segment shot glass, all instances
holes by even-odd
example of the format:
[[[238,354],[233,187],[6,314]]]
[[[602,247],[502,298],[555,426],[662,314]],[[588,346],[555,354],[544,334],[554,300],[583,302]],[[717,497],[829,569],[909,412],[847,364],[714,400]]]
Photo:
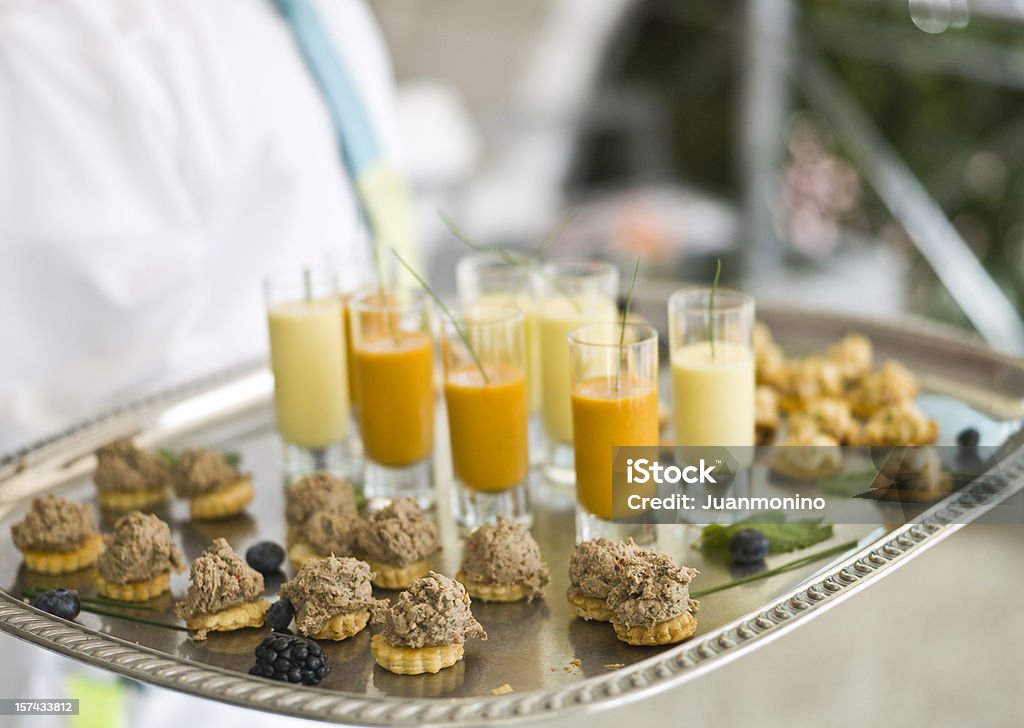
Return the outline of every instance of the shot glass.
[[[590,323],[611,323],[615,321],[619,277],[617,268],[610,263],[593,261],[560,261],[546,264],[536,279],[540,352],[541,411],[547,442],[544,473],[548,481],[554,485],[571,486],[575,478],[573,462],[573,424],[569,369],[569,332],[582,325]]]
[[[523,312],[515,307],[479,303],[457,308],[454,322],[447,320],[443,324],[442,346],[445,376],[444,388],[447,410],[455,486],[453,496],[456,521],[468,531],[501,515],[531,525],[528,482],[529,470],[528,437],[528,395]]]
[[[540,418],[541,394],[541,357],[539,335],[539,308],[536,303],[532,272],[524,267],[489,254],[478,253],[463,256],[456,265],[456,284],[459,303],[465,305],[476,303],[512,306],[522,311],[524,320],[525,360],[530,419],[529,424],[529,438],[531,465],[540,465],[543,461],[546,445],[543,425]]]
[[[669,337],[672,374],[672,406],[676,445],[696,448],[719,447],[752,448],[755,441],[755,378],[753,344],[755,302],[751,296],[733,289],[718,289],[713,296],[710,287],[682,288],[671,295],[668,302]]]
[[[368,290],[357,294],[350,300],[349,307],[353,333],[353,346],[360,428],[365,456],[364,491],[371,508],[383,506],[399,497],[415,497],[425,509],[435,502],[432,462],[435,395],[433,378],[434,354],[429,302],[421,291],[403,290],[385,294],[378,290]]]
[[[619,540],[631,537],[641,544],[652,545],[657,537],[654,526],[645,522],[641,512],[633,523],[623,517],[613,520],[613,470],[625,471],[625,464],[616,460],[616,448],[629,447],[657,448],[659,438],[658,403],[658,344],[656,331],[648,325],[603,323],[586,325],[575,329],[569,334],[569,354],[576,493],[576,542],[603,536]]]
[[[282,439],[286,472],[294,476],[325,468],[346,477],[351,475],[346,441],[350,433],[350,416],[344,339],[345,323],[335,275],[322,269],[267,276],[264,282],[270,340],[270,355],[275,384],[274,398],[277,426]]]

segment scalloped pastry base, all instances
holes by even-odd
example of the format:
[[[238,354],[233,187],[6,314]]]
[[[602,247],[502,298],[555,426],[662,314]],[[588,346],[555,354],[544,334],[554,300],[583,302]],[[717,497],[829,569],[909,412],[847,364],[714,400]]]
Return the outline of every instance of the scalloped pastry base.
[[[403,675],[415,675],[427,673],[436,673],[455,664],[462,659],[464,652],[463,644],[409,648],[391,645],[382,634],[376,634],[371,641],[371,651],[378,665],[393,673]]]
[[[607,622],[611,621],[611,613],[606,604],[606,600],[577,594],[567,595],[567,602],[575,608],[577,616],[585,620],[603,622]]]
[[[416,562],[403,567],[396,566],[382,562],[366,559],[374,574],[372,583],[379,588],[393,590],[408,588],[415,580],[428,574],[430,570],[430,563],[429,559]]]
[[[126,491],[106,490],[99,490],[97,497],[101,509],[117,511],[142,510],[164,503],[169,499],[171,489],[167,486],[157,486],[157,487]]]
[[[697,625],[697,619],[689,612],[685,612],[679,616],[657,624],[652,627],[640,626],[629,627],[613,623],[614,629],[619,640],[632,645],[641,646],[650,646],[671,644],[683,641],[690,638],[694,635]]]
[[[316,639],[321,639],[339,641],[346,639],[355,635],[365,628],[369,620],[369,609],[362,609],[354,612],[343,613],[332,617],[322,629],[316,633],[311,635],[305,634]]]
[[[58,552],[51,552],[29,549],[23,550],[23,557],[26,568],[33,572],[50,575],[60,575],[70,573],[84,569],[94,564],[103,548],[103,539],[101,535],[95,534],[86,539],[84,543],[79,547],[70,551]]]
[[[170,587],[170,572],[166,571],[149,580],[144,581],[130,582],[122,584],[108,581],[98,574],[96,578],[97,592],[102,596],[119,601],[134,602],[143,602],[153,599],[168,591]]]
[[[215,520],[231,517],[240,514],[252,500],[254,495],[252,480],[247,477],[234,482],[210,492],[197,496],[191,500],[191,519],[196,520]]]
[[[270,602],[261,598],[210,614],[204,614],[196,615],[186,620],[186,626],[189,630],[191,638],[196,641],[205,640],[209,632],[224,632],[253,627],[262,627],[265,620],[265,614],[270,606]]]
[[[487,602],[513,602],[527,599],[531,592],[528,586],[521,584],[487,584],[467,580],[465,573],[460,569],[455,578],[463,584],[467,592],[472,598]]]

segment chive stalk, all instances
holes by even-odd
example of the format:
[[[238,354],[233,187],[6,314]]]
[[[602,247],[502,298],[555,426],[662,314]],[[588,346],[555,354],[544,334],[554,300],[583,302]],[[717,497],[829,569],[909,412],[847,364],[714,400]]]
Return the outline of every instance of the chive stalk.
[[[635,259],[629,287],[621,319],[615,385],[616,393],[620,390],[622,364],[625,353],[623,350],[625,337],[625,330],[630,312],[637,278],[640,259],[638,255]]]
[[[814,562],[849,550],[855,547],[858,542],[854,539],[818,552],[800,558],[771,569],[695,592],[690,595],[695,598],[699,598],[744,584],[771,577],[809,564]]]
[[[719,257],[716,261],[716,271],[713,280],[709,297],[708,314],[708,328],[711,357],[713,360],[716,358],[714,316],[714,301],[718,286],[721,269],[721,260]]]
[[[490,380],[463,327],[431,287],[400,255],[395,249],[390,250],[397,260],[415,279],[437,304],[444,314],[452,324],[478,369],[485,385],[490,385]]]

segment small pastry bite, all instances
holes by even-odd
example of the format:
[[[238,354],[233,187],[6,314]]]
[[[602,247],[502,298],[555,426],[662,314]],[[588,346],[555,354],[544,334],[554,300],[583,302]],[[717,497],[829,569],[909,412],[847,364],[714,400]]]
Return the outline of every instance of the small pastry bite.
[[[358,542],[361,551],[375,574],[373,584],[384,589],[404,589],[430,571],[430,557],[440,549],[436,527],[413,498],[399,498],[384,508],[369,514],[359,531]]]
[[[26,568],[37,573],[53,575],[67,574],[92,566],[96,561],[103,547],[103,539],[97,531],[92,509],[89,505],[73,503],[54,495],[46,495],[32,500],[29,511],[23,520],[11,526],[13,542],[22,552]]]
[[[225,538],[216,538],[192,564],[190,570],[190,586],[184,599],[175,605],[175,613],[185,621],[193,641],[205,640],[209,632],[223,632],[262,626],[270,603],[262,597],[264,589],[264,578],[260,573],[248,565],[231,547]]]
[[[436,673],[455,664],[462,659],[464,652],[463,643],[470,638],[487,639],[486,632],[472,615],[470,598],[462,584],[431,570],[427,576],[418,579],[391,604],[387,601],[379,602],[373,609],[373,621],[384,629],[371,639],[371,651],[377,663],[383,668],[393,673],[405,675]]]
[[[304,477],[286,487],[286,505],[285,512],[287,527],[286,538],[289,558],[298,568],[311,558],[315,558],[318,554],[309,542],[305,531],[307,523],[314,514],[321,511],[341,514],[355,520],[358,514],[355,499],[355,492],[351,483],[326,471],[320,471]]]
[[[607,604],[607,598],[612,588],[621,578],[629,560],[640,548],[631,540],[625,543],[602,537],[582,542],[577,545],[570,559],[569,568],[570,585],[566,594],[568,602],[575,609],[577,616],[585,620],[608,622],[612,616]]]
[[[815,480],[837,474],[843,468],[843,457],[839,442],[832,436],[820,431],[813,420],[806,417],[795,416],[791,418],[786,436],[773,451],[770,460],[770,469],[778,475],[799,480]]]
[[[756,379],[758,383],[770,386],[778,386],[782,384],[785,378],[787,370],[786,358],[782,350],[774,341],[770,329],[764,323],[758,322],[754,325],[753,336],[753,343]]]
[[[757,385],[755,392],[755,427],[757,444],[767,444],[773,439],[778,429],[780,421],[778,394],[773,388],[765,385]]]
[[[819,356],[810,356],[793,362],[788,366],[784,382],[780,388],[780,402],[783,409],[788,412],[799,411],[809,401],[820,396],[839,396],[843,390],[843,381],[838,366],[829,359]]]
[[[299,570],[295,577],[281,586],[280,593],[294,605],[296,625],[300,633],[308,637],[339,641],[355,635],[367,625],[370,615],[370,608],[374,603],[371,582],[372,573],[368,564],[355,558],[331,556],[308,562]]]
[[[695,615],[699,608],[699,602],[689,598],[689,583],[699,573],[696,569],[678,566],[668,555],[639,549],[634,553],[621,577],[609,592],[607,603],[616,635],[621,641],[638,646],[674,644],[692,637],[698,624]]]
[[[938,430],[937,423],[929,418],[911,401],[902,401],[888,406],[876,412],[865,424],[861,443],[870,446],[907,446],[931,444],[935,441]]]
[[[881,409],[897,402],[913,400],[919,391],[918,379],[905,366],[895,361],[887,361],[879,370],[866,376],[859,385],[851,392],[849,397],[854,414],[861,417],[869,417]]]
[[[855,333],[848,333],[844,338],[829,348],[826,355],[837,366],[844,381],[849,382],[858,381],[867,375],[871,369],[874,355],[872,342],[865,336]]]
[[[154,598],[168,591],[170,587],[170,571],[180,572],[185,569],[180,552],[172,540],[169,526],[156,516],[134,511],[120,517],[115,524],[113,532],[105,536],[105,548],[97,560],[97,590],[100,595],[120,601],[143,602]]]
[[[316,512],[307,520],[303,533],[303,540],[295,542],[289,550],[290,559],[296,568],[301,568],[310,562],[330,555],[351,556],[357,554],[357,540],[360,528],[359,517],[326,510]]]
[[[941,457],[934,447],[899,447],[894,449],[881,467],[871,486],[871,491],[880,492],[880,500],[917,503],[935,501],[949,494],[953,486],[953,478],[943,468]]]
[[[230,517],[241,513],[252,500],[254,495],[251,475],[240,471],[228,462],[227,456],[220,451],[201,449],[186,449],[178,457],[175,471],[174,488],[177,495],[190,500],[191,517],[195,520],[210,520]]]
[[[497,523],[481,525],[467,539],[457,580],[464,584],[471,597],[487,602],[512,602],[526,599],[532,602],[534,598],[542,596],[544,587],[549,581],[548,566],[541,561],[540,549],[530,532],[523,524],[498,516]]]
[[[138,448],[128,439],[122,439],[102,447],[96,452],[97,462],[94,477],[100,508],[125,511],[151,508],[168,500],[173,475],[170,463],[157,453]]]
[[[823,433],[832,437],[841,444],[855,444],[860,436],[860,426],[852,415],[849,403],[844,399],[837,397],[818,397],[806,402],[802,412],[792,415],[790,429],[800,430],[808,427],[812,427]],[[806,423],[800,422],[807,419]]]

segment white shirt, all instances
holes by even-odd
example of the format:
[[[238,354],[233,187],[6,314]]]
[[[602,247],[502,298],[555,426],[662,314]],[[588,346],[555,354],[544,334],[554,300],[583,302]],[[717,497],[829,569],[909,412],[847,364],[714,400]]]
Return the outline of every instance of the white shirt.
[[[366,260],[364,236],[328,113],[288,29],[270,0],[0,0],[0,455],[119,402],[261,355],[267,345],[261,278],[266,273],[321,263],[326,256]],[[387,154],[396,157],[391,70],[378,28],[362,0],[317,0],[316,7],[361,95]]]

